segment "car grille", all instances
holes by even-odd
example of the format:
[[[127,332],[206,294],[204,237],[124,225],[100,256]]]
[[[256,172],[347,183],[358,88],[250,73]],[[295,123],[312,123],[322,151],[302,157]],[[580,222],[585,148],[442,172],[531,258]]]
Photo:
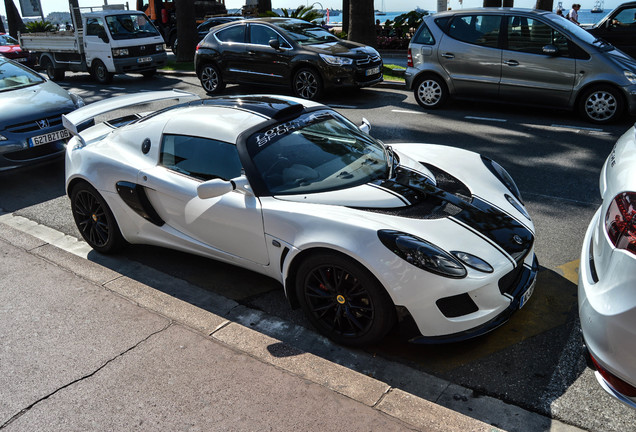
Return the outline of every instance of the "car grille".
[[[129,57],[146,56],[157,53],[156,48],[156,44],[150,44],[146,45],[125,47],[128,51],[128,56],[123,57]]]
[[[524,269],[523,263],[528,253],[532,247],[532,243],[530,243],[525,251],[516,261],[517,265],[512,271],[505,275],[500,279],[498,283],[499,289],[502,295],[507,294],[512,295],[512,293],[519,283],[520,279],[522,276]]]
[[[7,131],[18,134],[21,133],[26,133],[36,131],[50,127],[61,126],[62,124],[61,113],[56,115],[47,117],[16,124],[8,126],[6,129]],[[42,127],[40,126],[40,122],[44,122]]]
[[[359,66],[374,65],[375,63],[379,63],[381,61],[381,57],[378,55],[374,55],[372,56],[368,56],[365,58],[356,60],[356,64]]]

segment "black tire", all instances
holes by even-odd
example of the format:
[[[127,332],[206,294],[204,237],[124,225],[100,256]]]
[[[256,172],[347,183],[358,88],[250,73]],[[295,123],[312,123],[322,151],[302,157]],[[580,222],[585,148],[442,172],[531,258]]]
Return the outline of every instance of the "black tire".
[[[108,71],[104,63],[100,60],[95,60],[92,64],[91,71],[94,79],[101,84],[107,84],[111,82],[114,74]]]
[[[300,68],[294,75],[292,83],[292,88],[295,95],[300,98],[311,100],[319,100],[323,92],[323,82],[321,76],[316,70],[309,68]]]
[[[47,57],[43,57],[40,66],[45,69],[47,75],[50,80],[55,81],[62,81],[65,76],[65,71],[62,69],[58,69],[54,68],[53,62]]]
[[[102,196],[88,183],[82,182],[75,186],[71,193],[71,201],[72,213],[76,224],[84,240],[95,250],[104,254],[114,253],[124,245],[125,241],[121,233],[115,218]]]
[[[420,106],[426,109],[437,109],[444,105],[448,98],[449,92],[445,82],[441,78],[434,75],[427,75],[418,79],[414,88],[414,95],[417,102]]]
[[[155,76],[157,71],[156,69],[151,69],[153,70],[150,70],[142,72],[142,76],[146,79],[149,79]]]
[[[310,256],[301,263],[298,269],[295,282],[297,297],[309,321],[324,335],[338,343],[351,346],[361,346],[379,342],[392,328],[396,321],[395,307],[388,294],[377,280],[368,270],[351,258],[339,254],[324,252]]]
[[[580,115],[587,121],[598,124],[605,124],[613,122],[622,117],[624,113],[624,105],[623,98],[619,91],[610,86],[604,85],[598,85],[587,90],[580,96],[578,107]]]
[[[178,39],[175,39],[175,40],[171,47],[172,51],[173,55],[174,53],[175,58],[178,58]]]
[[[199,76],[201,84],[205,91],[209,94],[218,94],[226,87],[218,67],[212,63],[204,65],[201,69],[200,76]]]
[[[169,38],[168,44],[167,44],[170,49],[174,48],[177,38],[177,34],[175,33],[173,33]]]

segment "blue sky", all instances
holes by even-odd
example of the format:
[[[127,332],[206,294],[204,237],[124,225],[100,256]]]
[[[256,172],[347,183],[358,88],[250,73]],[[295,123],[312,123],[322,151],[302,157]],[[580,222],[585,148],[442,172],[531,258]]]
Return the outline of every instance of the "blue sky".
[[[437,0],[385,0],[384,2],[387,11],[407,11],[412,10],[418,7],[429,10],[436,10],[437,6]],[[342,0],[323,0],[318,2],[295,0],[272,0],[272,8],[295,8],[300,5],[305,5],[314,4],[319,7],[318,3],[325,8],[341,9],[342,5]],[[64,11],[68,11],[68,4],[67,0],[41,0],[42,5],[45,16],[51,12]],[[533,8],[536,3],[536,0],[515,0],[515,7]],[[228,9],[239,8],[245,4],[245,0],[226,0],[226,5]],[[98,6],[104,4],[103,0],[79,0],[80,6]],[[483,0],[464,0],[463,7],[479,7],[483,5]],[[605,10],[608,12],[622,2],[621,0],[609,0],[605,2]],[[454,9],[459,9],[462,7],[458,0],[448,0],[450,6]],[[583,9],[591,9],[594,4],[594,0],[585,0],[585,4],[581,2]],[[381,9],[383,1],[379,0],[375,0],[375,5],[376,9]],[[109,0],[110,4],[124,3],[126,0]],[[5,15],[3,0],[0,4],[0,14]],[[563,2],[564,7],[569,8],[571,3],[567,0]],[[129,4],[134,5],[136,0],[127,0]],[[14,2],[19,10],[19,0],[14,0]],[[554,0],[554,5],[558,4],[558,0]]]

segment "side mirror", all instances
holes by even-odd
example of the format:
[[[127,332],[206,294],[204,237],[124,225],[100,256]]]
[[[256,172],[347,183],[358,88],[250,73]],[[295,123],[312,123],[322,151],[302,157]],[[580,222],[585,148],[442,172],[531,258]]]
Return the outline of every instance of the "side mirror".
[[[542,52],[547,55],[551,56],[555,56],[558,55],[559,51],[557,47],[555,45],[549,44],[542,48]]]
[[[251,190],[246,177],[242,176],[228,181],[221,179],[213,179],[200,184],[197,188],[197,194],[199,198],[204,199],[219,197],[235,190],[245,194],[251,194]]]
[[[268,41],[269,45],[269,46],[276,50],[279,50],[280,48],[280,41],[277,39],[272,39]]]
[[[368,134],[369,132],[370,134],[371,126],[370,122],[367,119],[363,117],[362,120],[362,125],[360,126],[359,127],[360,130]]]

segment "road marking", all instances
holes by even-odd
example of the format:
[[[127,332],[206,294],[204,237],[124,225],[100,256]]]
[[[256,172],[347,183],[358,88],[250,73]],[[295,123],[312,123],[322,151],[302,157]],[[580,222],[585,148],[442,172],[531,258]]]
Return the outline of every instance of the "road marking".
[[[424,112],[416,111],[405,110],[401,110],[393,109],[392,112],[400,113],[413,114],[421,115],[425,114]]]
[[[556,267],[562,271],[564,277],[568,280],[578,285],[578,278],[580,263],[580,259],[575,260],[563,265]]]
[[[604,129],[592,128],[575,126],[565,125],[552,124],[551,127],[560,128],[561,128],[590,131],[599,132],[604,132]]]
[[[507,122],[507,120],[506,119],[490,118],[483,117],[469,116],[465,116],[465,119],[483,120],[486,121],[503,122]]]

